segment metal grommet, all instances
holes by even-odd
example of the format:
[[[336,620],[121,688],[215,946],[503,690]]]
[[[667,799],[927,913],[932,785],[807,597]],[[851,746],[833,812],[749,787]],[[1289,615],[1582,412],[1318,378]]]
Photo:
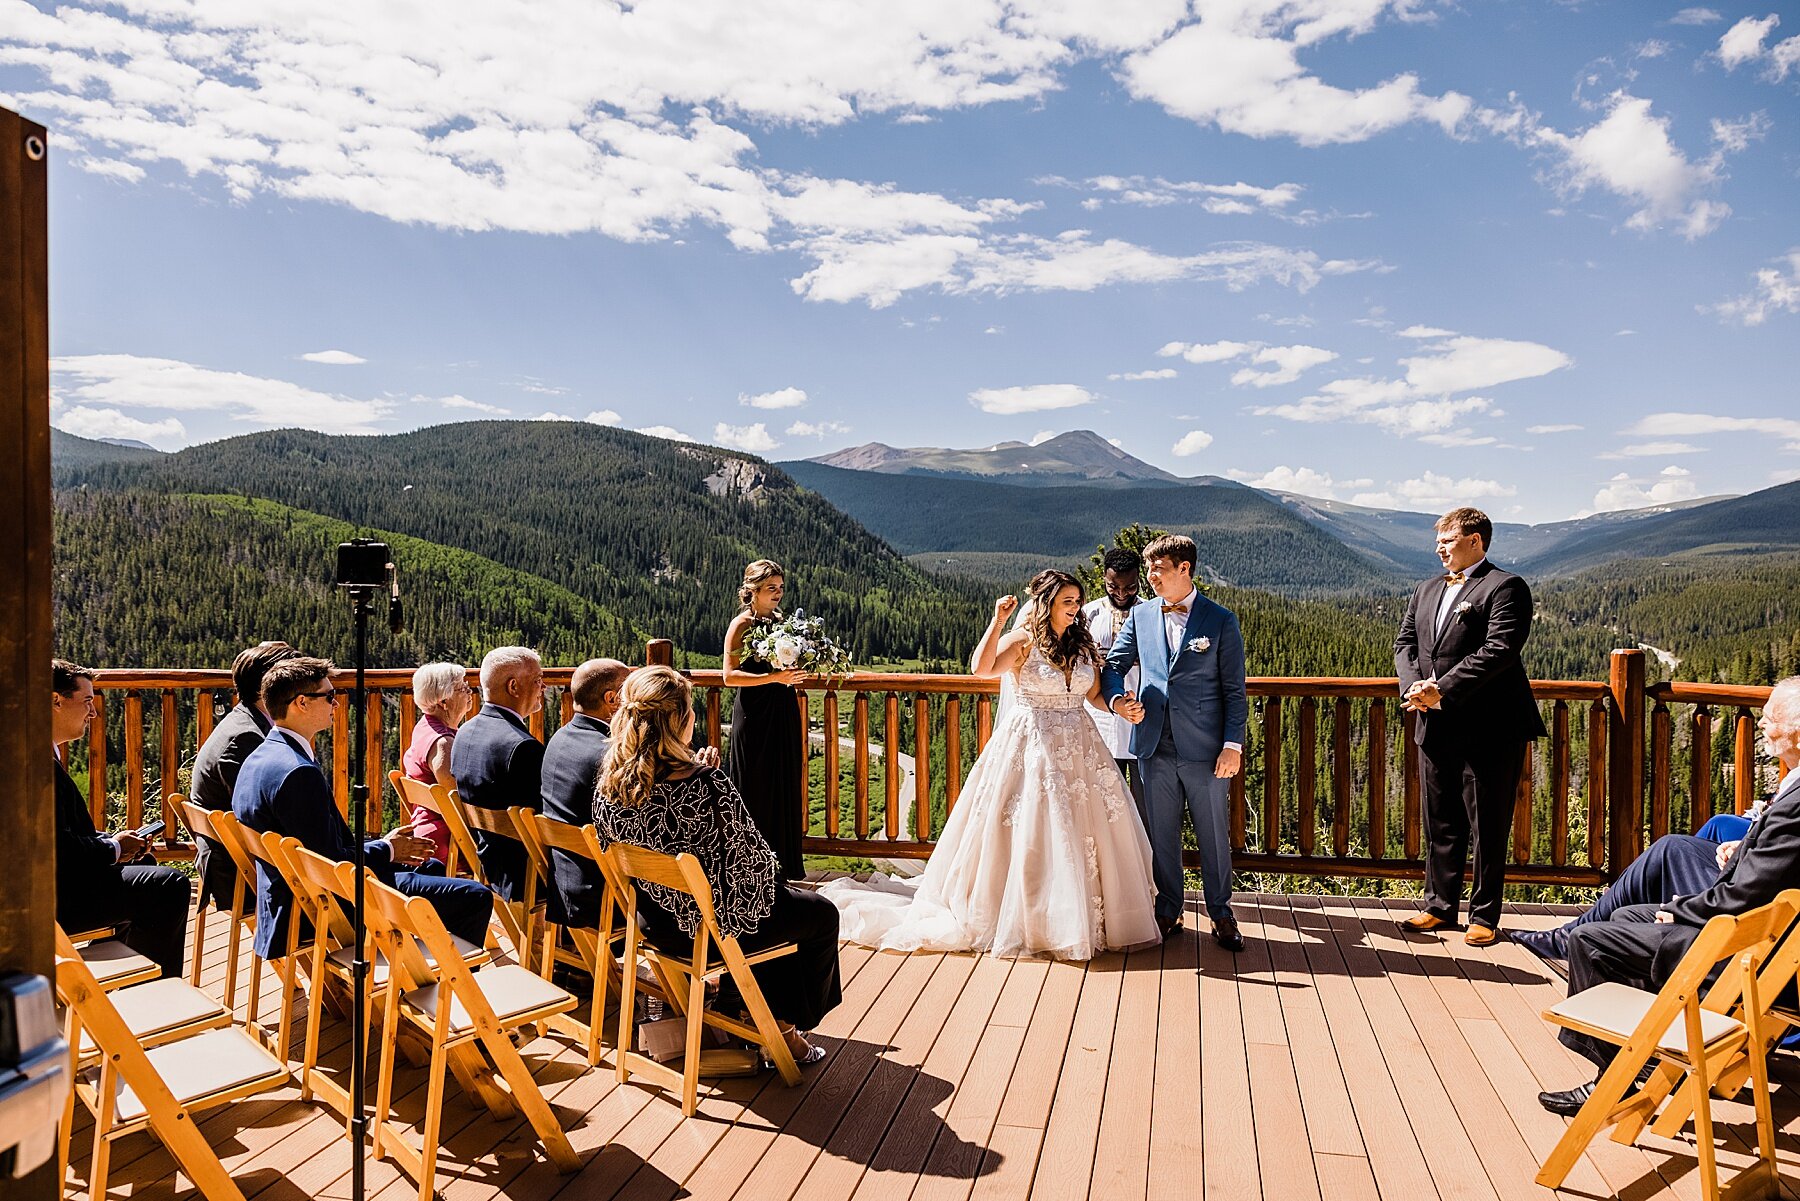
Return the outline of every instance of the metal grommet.
[[[35,135],[31,135],[26,138],[25,149],[28,158],[33,161],[41,161],[45,156],[46,148],[43,139]]]

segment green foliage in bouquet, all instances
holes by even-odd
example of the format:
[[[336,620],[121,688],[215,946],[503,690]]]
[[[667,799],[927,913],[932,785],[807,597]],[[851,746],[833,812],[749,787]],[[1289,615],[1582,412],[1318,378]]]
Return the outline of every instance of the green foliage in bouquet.
[[[826,634],[822,619],[807,616],[804,610],[796,609],[791,615],[756,625],[745,638],[746,656],[768,664],[778,670],[799,669],[817,676],[832,678],[849,676],[853,669],[850,653]]]

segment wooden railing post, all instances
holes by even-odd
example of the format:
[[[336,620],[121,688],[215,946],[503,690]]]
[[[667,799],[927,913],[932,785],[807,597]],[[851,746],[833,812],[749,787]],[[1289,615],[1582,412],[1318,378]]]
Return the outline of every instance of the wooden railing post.
[[[1645,776],[1646,670],[1644,652],[1637,649],[1614,649],[1610,658],[1609,768],[1608,773],[1608,851],[1607,872],[1614,880],[1641,851]]]
[[[674,643],[670,640],[658,638],[647,641],[645,649],[645,665],[650,666],[673,666]]]

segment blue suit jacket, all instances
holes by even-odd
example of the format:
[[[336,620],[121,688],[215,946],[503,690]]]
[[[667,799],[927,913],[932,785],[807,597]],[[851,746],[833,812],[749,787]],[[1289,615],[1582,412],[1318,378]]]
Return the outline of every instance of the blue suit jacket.
[[[523,719],[506,707],[488,704],[459,728],[451,750],[451,771],[457,782],[459,799],[466,804],[498,811],[520,806],[539,812],[541,805],[541,778],[544,750]],[[514,901],[523,899],[528,860],[524,848],[515,838],[472,832],[489,885],[502,897]]]
[[[1133,608],[1106,659],[1101,688],[1106,705],[1125,691],[1123,677],[1135,665],[1141,669],[1138,695],[1145,707],[1145,717],[1132,731],[1131,752],[1143,760],[1157,751],[1166,724],[1173,736],[1176,753],[1181,760],[1212,764],[1226,741],[1242,744],[1248,715],[1244,645],[1237,618],[1230,611],[1197,593],[1176,655],[1170,653],[1160,599],[1146,601]],[[1204,637],[1211,641],[1205,651],[1187,650],[1189,642]]]
[[[276,726],[242,764],[233,792],[232,811],[247,829],[258,832],[272,831],[298,839],[303,846],[327,858],[346,863],[355,857],[351,831],[335,805],[327,777],[297,739]],[[260,958],[273,958],[285,951],[287,924],[293,905],[292,893],[283,881],[258,860],[257,915],[254,950]],[[381,839],[365,842],[365,863],[390,887],[395,881],[389,845]]]
[[[576,713],[550,737],[542,756],[542,814],[578,827],[594,822],[594,799],[598,774],[611,741],[608,725],[588,715]],[[597,925],[604,885],[596,864],[557,849],[550,852],[555,879],[549,904],[552,921],[588,927]]]

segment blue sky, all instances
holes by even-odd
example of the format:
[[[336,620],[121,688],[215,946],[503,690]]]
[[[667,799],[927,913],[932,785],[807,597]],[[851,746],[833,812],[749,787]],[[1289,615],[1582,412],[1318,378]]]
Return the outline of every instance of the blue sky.
[[[161,0],[56,7],[0,0],[0,101],[51,126],[54,419],[70,431],[177,446],[285,424],[365,434],[493,415],[591,420],[791,458],[860,443],[972,446],[1090,427],[1158,466],[1384,506],[1432,510],[1467,501],[1527,522],[1753,489],[1800,476],[1800,7],[1503,0],[1064,0],[813,6],[716,0],[400,6]]]

